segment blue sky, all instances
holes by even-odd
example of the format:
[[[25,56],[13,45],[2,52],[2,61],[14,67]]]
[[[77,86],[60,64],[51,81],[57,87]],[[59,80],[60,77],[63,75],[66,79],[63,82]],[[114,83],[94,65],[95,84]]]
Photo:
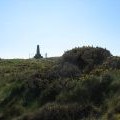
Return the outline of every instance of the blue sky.
[[[113,55],[120,55],[120,0],[0,0],[0,58],[28,58],[30,53],[31,58],[35,53],[37,44],[41,45],[41,53],[43,56],[47,52],[49,56],[58,56],[62,55],[65,51],[75,47],[89,45],[98,46],[109,49]]]

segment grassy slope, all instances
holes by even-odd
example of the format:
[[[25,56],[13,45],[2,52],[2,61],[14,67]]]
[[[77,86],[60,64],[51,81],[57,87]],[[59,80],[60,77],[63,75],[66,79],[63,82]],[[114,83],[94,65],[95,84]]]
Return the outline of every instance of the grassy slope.
[[[80,100],[79,95],[80,91],[84,90],[83,91],[83,95],[85,93],[84,89],[80,89],[81,84],[80,80],[86,80],[93,77],[93,74],[96,78],[94,79],[100,79],[100,75],[106,73],[112,75],[113,80],[108,87],[110,87],[108,93],[106,92],[105,94],[105,98],[100,105],[100,106],[93,103],[89,103],[87,104],[92,104],[97,110],[95,111],[100,111],[100,118],[104,120],[105,119],[109,119],[105,116],[111,115],[113,119],[117,120],[118,119],[119,120],[119,109],[118,109],[120,105],[119,99],[120,99],[119,95],[120,75],[120,70],[109,70],[97,68],[90,73],[92,74],[86,74],[82,76],[84,77],[78,78],[66,78],[58,79],[59,82],[48,80],[46,78],[45,73],[50,69],[57,63],[59,58],[50,58],[52,59],[32,60],[1,60],[0,63],[0,113],[1,119],[11,120],[16,118],[16,119],[27,114],[31,116],[31,112],[37,114],[39,108],[43,113],[44,109],[46,109],[47,103],[54,102],[55,102],[55,108],[60,110],[65,109],[66,112],[66,107],[70,109],[75,105],[72,104],[79,104],[79,105],[84,102],[82,101],[81,103],[77,102]],[[40,83],[38,87],[34,86],[33,81],[35,80]],[[73,105],[72,107],[68,105],[69,106],[63,105],[67,103]],[[35,91],[39,91],[39,93],[35,95],[33,94]],[[61,107],[57,106],[58,104],[62,104]],[[92,120],[94,116],[91,116],[91,120]],[[102,111],[103,111],[107,112],[103,114]],[[85,84],[86,85],[87,84],[83,82],[83,84]],[[98,76],[98,72],[99,70],[99,74]],[[57,85],[57,89],[55,88]],[[56,102],[58,103],[56,106]],[[85,105],[87,102],[86,100]],[[43,82],[45,81],[46,83]],[[106,93],[108,94],[107,96]],[[77,99],[78,96],[78,100]]]
[[[0,63],[0,103],[4,103],[2,102],[11,95],[12,90],[17,89],[15,88],[19,88],[23,85],[21,84],[25,84],[25,82],[31,78],[34,74],[42,71],[43,72],[49,69],[49,68],[57,61],[52,59],[44,60],[46,59],[42,60],[20,60],[15,59],[13,60],[1,60]],[[22,106],[20,102],[21,102],[21,98],[18,99],[20,100],[16,100],[15,97],[18,97],[20,93],[18,90],[18,92],[15,96],[14,94],[14,98],[15,99],[11,100],[13,98],[9,98],[11,99],[2,107],[0,107],[0,109],[1,113],[8,108],[12,106],[14,104],[16,104]],[[24,109],[23,107],[23,112],[24,110],[26,111],[32,109],[32,107],[28,109],[27,108],[26,106]],[[11,105],[8,104],[12,104],[8,102],[13,102],[13,104]],[[23,92],[22,94],[24,94]]]

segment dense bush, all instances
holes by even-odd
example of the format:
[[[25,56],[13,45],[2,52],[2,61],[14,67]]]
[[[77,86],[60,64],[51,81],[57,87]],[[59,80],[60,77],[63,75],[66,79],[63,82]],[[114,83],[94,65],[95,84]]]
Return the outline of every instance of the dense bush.
[[[110,75],[109,74],[105,74],[105,75],[98,77],[93,76],[86,78],[82,81],[78,81],[76,85],[72,90],[60,92],[62,93],[57,97],[57,101],[63,103],[71,103],[76,102],[83,105],[84,104],[91,103],[98,106],[101,105],[107,95],[108,93],[109,95],[109,88],[112,82],[112,79]]]
[[[9,95],[5,97],[5,98],[0,104],[1,107],[10,106],[16,102],[16,100],[18,100],[21,96],[25,89],[23,84],[18,84],[20,85],[14,84],[10,90],[9,91]]]
[[[105,115],[103,115],[103,120],[104,118],[104,117],[108,120],[119,120],[120,118],[120,96],[116,95],[111,95],[113,96],[105,101],[106,103],[105,104],[107,108]]]
[[[56,100],[56,96],[60,93],[63,87],[63,86],[60,85],[58,81],[56,81],[50,84],[49,85],[43,92],[42,90],[42,92],[39,99],[41,105],[42,104],[46,104],[48,102],[52,102]]]
[[[79,77],[81,75],[81,71],[80,70],[77,66],[72,64],[68,62],[64,62],[66,63],[61,64],[63,63],[54,66],[48,71],[46,75],[47,77],[47,79],[53,79],[66,78],[70,78],[68,77],[72,78]]]
[[[11,119],[17,120],[20,118],[23,120],[84,120],[119,120],[120,116],[120,98],[119,100],[120,92],[120,57],[107,57],[111,54],[107,50],[100,48],[86,47],[81,48],[76,48],[70,51],[68,51],[59,59],[54,58],[50,58],[38,60],[4,60],[0,61],[0,119],[3,120],[13,120]]]
[[[103,61],[107,59],[107,58],[111,56],[111,53],[107,50],[99,47],[93,48],[95,47],[83,47],[81,48],[75,48],[71,50],[65,52],[62,57],[63,57],[63,62],[69,62],[73,64],[78,66],[79,68],[83,70],[85,67],[86,69],[86,71],[88,71],[92,69],[93,67],[93,66],[103,63]]]
[[[76,65],[71,64],[67,62],[65,62],[62,67],[60,71],[60,76],[67,77],[76,77],[80,76],[80,72],[81,73],[79,69]]]
[[[103,66],[104,66],[110,69],[110,68],[115,69],[120,69],[120,57],[110,57],[104,62]]]
[[[19,105],[14,105],[15,106],[9,107],[9,109],[7,109],[4,111],[4,119],[3,120],[5,119],[6,120],[6,119],[11,119],[11,117],[16,117],[22,115],[24,113],[24,108],[22,106]],[[2,119],[1,119],[2,120]]]
[[[99,112],[99,111],[92,106],[85,106],[83,107],[78,104],[61,105],[59,104],[51,103],[53,104],[48,104],[41,108],[39,111],[32,115],[32,114],[28,116],[24,116],[21,120],[79,120],[81,119],[89,116],[92,115],[96,117],[98,116]]]

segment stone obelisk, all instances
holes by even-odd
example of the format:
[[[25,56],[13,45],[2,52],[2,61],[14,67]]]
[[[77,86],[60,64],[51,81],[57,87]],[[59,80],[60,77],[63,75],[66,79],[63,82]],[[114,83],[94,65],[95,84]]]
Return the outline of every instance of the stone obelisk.
[[[34,57],[36,59],[38,59],[43,58],[40,53],[40,48],[38,44],[37,47],[36,53]]]

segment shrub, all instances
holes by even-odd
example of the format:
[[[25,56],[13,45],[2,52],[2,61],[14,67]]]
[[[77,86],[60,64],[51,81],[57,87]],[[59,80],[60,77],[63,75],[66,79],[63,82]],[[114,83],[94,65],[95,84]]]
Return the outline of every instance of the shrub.
[[[77,66],[72,64],[68,62],[65,62],[65,63],[53,66],[46,75],[47,75],[47,79],[55,79],[62,78],[66,78],[71,77],[69,78],[79,77],[81,74],[81,72]]]
[[[6,98],[0,103],[0,107],[3,107],[9,105],[9,106],[13,104],[18,98],[20,98],[23,93],[25,89],[23,84],[17,84],[19,85],[15,84],[14,84],[10,90],[9,89],[10,92],[8,96],[6,96]]]
[[[120,96],[117,96],[113,95],[112,98],[110,98],[106,100],[108,109],[106,113],[107,119],[110,120],[119,120],[120,116]]]
[[[76,48],[75,48],[64,53],[62,57],[63,58],[63,62],[68,62],[78,66],[79,68],[83,70],[84,68],[88,69],[85,71],[89,71],[96,65],[102,64],[104,60],[105,61],[109,56],[110,58],[111,54],[108,50],[102,48],[96,47],[97,48],[89,47],[85,47],[79,48],[80,47]]]
[[[104,62],[103,66],[104,66],[110,69],[110,68],[115,69],[120,69],[120,57],[110,57]]]
[[[84,108],[77,104],[62,105],[53,103],[52,104],[48,104],[43,107],[37,112],[35,113],[24,117],[22,120],[77,120],[87,117],[91,115],[92,115],[96,116],[95,115],[100,113],[92,106],[88,106],[84,107]]]
[[[68,91],[65,91],[67,90],[61,92],[57,97],[57,101],[63,103],[71,103],[76,102],[83,105],[84,104],[91,103],[95,105],[99,106],[103,103],[105,98],[109,92],[110,90],[110,86],[112,82],[112,78],[108,75],[102,75],[104,76],[97,77],[93,76],[86,78],[82,81],[80,81],[76,82],[76,86],[74,86],[74,88]]]
[[[7,109],[5,109],[3,116],[5,119],[6,120],[10,119],[11,118],[19,116],[23,114],[24,112],[24,108],[18,105],[13,105],[15,106],[10,107]]]
[[[80,76],[80,72],[81,73],[79,69],[76,65],[71,64],[67,62],[65,62],[62,67],[60,71],[60,76],[65,77],[76,77]]]
[[[40,96],[39,101],[41,104],[44,104],[48,102],[52,102],[55,101],[56,97],[60,92],[62,90],[62,86],[58,83],[60,82],[56,82],[58,81],[52,83],[43,91],[42,92]]]

